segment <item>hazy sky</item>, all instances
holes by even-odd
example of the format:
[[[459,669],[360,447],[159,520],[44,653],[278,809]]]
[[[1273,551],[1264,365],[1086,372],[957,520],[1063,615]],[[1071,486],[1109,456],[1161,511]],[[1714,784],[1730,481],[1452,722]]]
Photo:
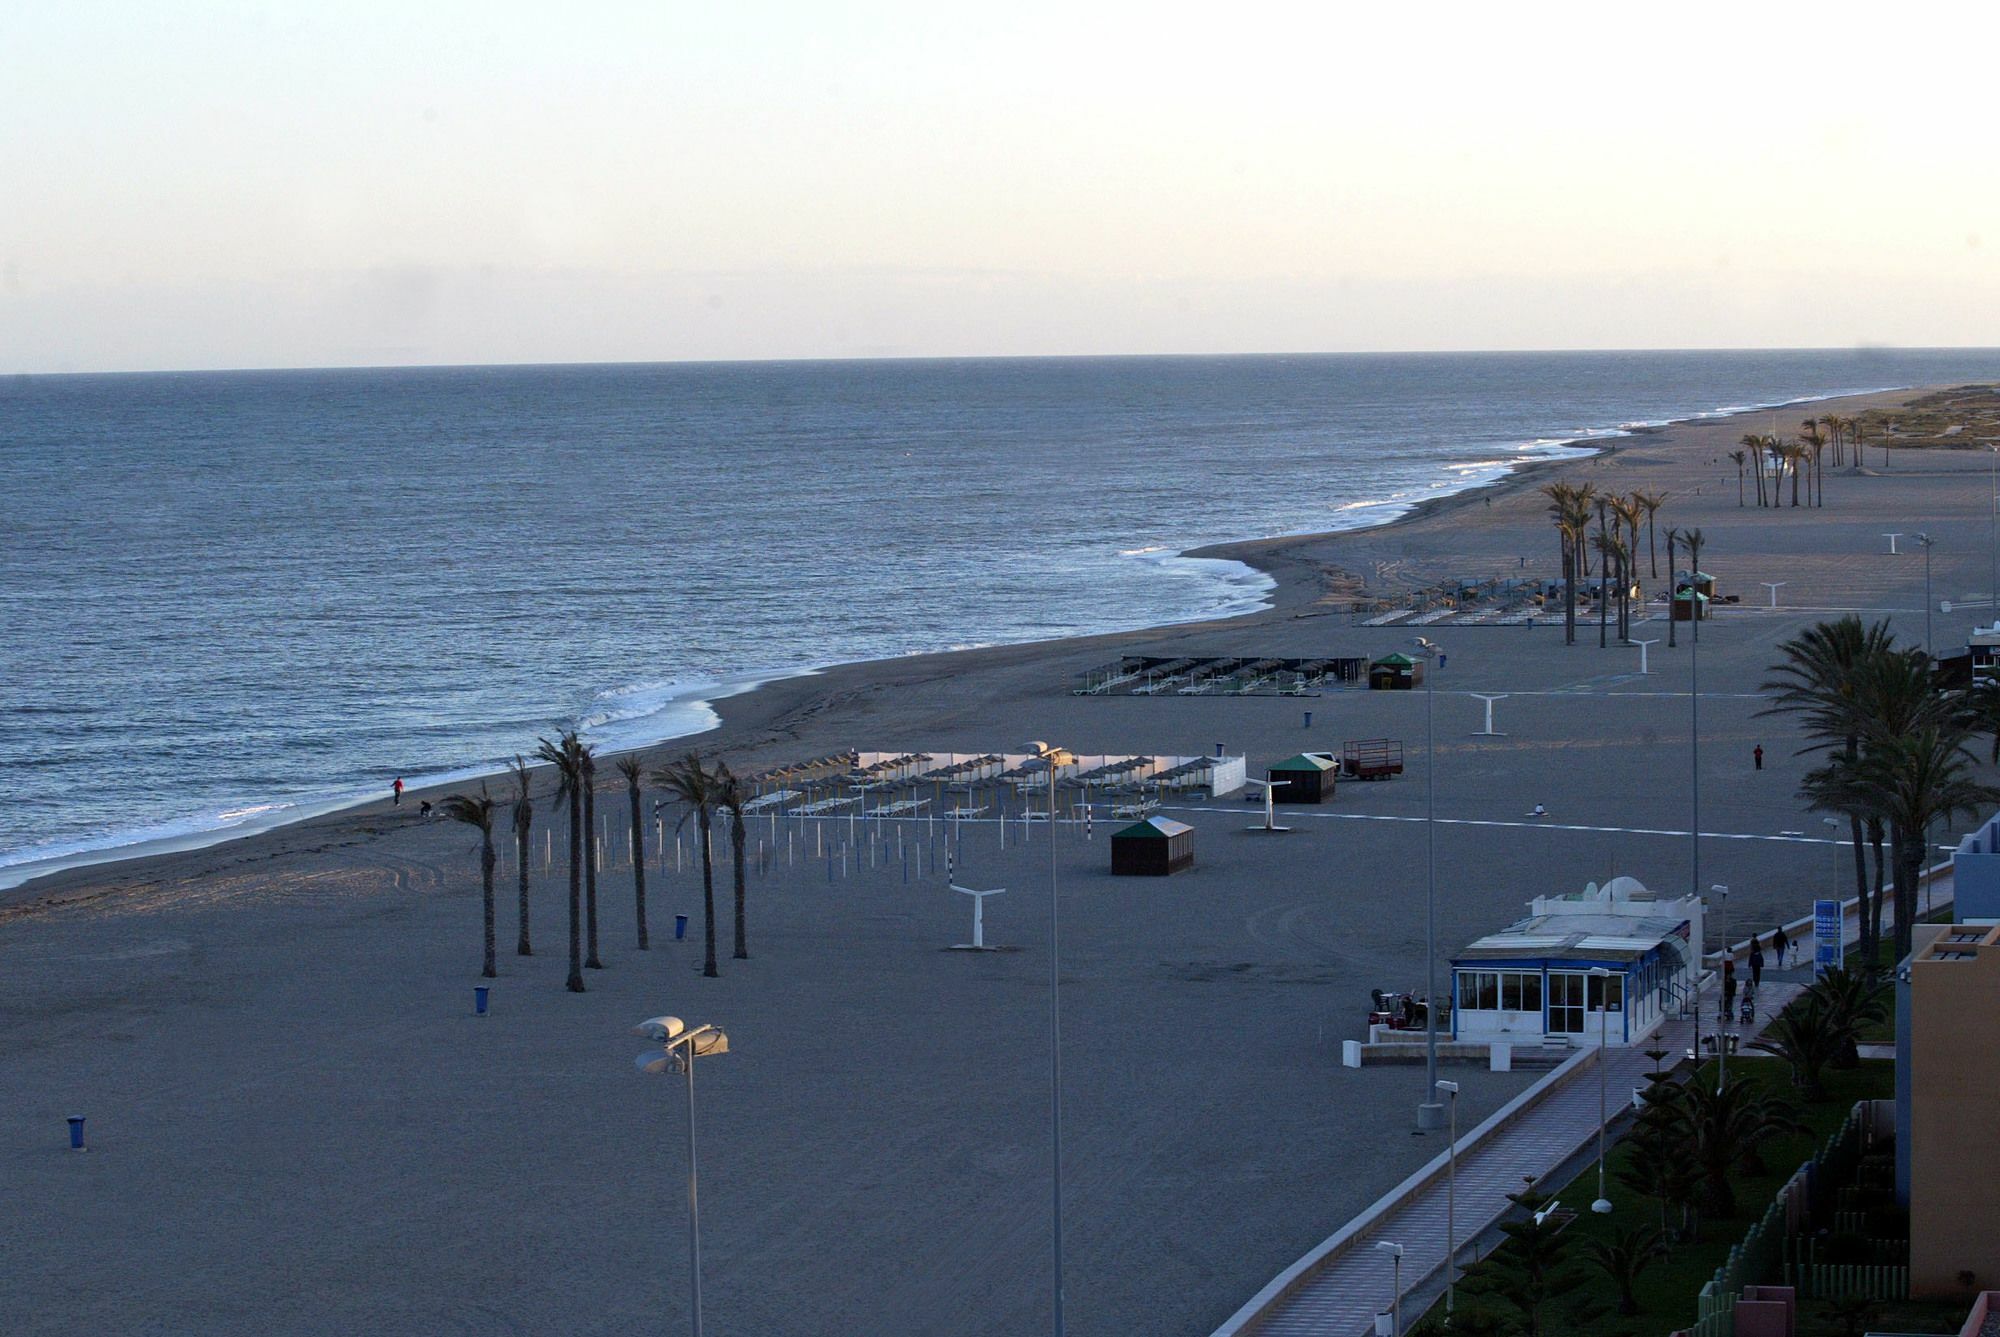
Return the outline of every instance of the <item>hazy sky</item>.
[[[2000,343],[2000,99],[1990,76],[1999,23],[1981,6],[1868,8],[1865,20],[1835,6],[1406,5],[920,4],[293,2],[18,0],[0,20],[0,371],[874,355]]]

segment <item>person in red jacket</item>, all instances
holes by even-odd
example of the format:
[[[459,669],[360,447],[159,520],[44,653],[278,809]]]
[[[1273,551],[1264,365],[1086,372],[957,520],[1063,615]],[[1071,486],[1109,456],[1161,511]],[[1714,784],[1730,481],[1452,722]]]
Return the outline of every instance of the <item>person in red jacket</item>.
[[[394,805],[399,805],[401,796],[405,787],[404,779],[399,776],[394,781],[392,787],[392,801]]]

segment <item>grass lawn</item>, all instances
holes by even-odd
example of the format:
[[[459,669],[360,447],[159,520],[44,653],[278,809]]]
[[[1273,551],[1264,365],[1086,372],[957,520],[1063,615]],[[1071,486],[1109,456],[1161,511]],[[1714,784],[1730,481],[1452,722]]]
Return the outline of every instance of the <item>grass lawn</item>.
[[[1595,1266],[1578,1262],[1589,1281],[1557,1302],[1547,1330],[1592,1337],[1632,1334],[1653,1337],[1693,1323],[1699,1292],[1787,1178],[1837,1130],[1858,1100],[1892,1097],[1894,1088],[1893,1063],[1868,1060],[1855,1070],[1829,1070],[1825,1078],[1826,1100],[1797,1107],[1810,1132],[1774,1139],[1763,1148],[1763,1159],[1773,1172],[1763,1176],[1738,1175],[1734,1182],[1740,1214],[1736,1220],[1704,1220],[1699,1242],[1683,1244],[1640,1276],[1635,1292],[1642,1312],[1629,1318],[1616,1314],[1617,1291]],[[1629,1151],[1621,1143],[1608,1156],[1607,1195],[1615,1210],[1605,1217],[1592,1214],[1588,1205],[1596,1196],[1596,1166],[1549,1195],[1580,1213],[1564,1234],[1575,1237],[1570,1256],[1584,1238],[1610,1239],[1639,1222],[1658,1223],[1658,1204],[1623,1186],[1616,1176]],[[1790,1094],[1788,1069],[1776,1059],[1741,1057],[1730,1064],[1730,1079],[1758,1082]],[[1603,1314],[1594,1319],[1579,1316],[1594,1310]]]

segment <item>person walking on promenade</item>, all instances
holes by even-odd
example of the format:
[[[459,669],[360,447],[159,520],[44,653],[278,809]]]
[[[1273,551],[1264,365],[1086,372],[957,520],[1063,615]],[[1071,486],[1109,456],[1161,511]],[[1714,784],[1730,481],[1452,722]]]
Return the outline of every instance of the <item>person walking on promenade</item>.
[[[1760,940],[1753,936],[1748,961],[1751,979],[1750,986],[1753,991],[1761,986],[1761,975],[1765,962]]]
[[[1760,772],[1763,768],[1764,750],[1759,743],[1753,750],[1754,769]]]
[[[1790,963],[1789,956],[1792,945],[1782,925],[1775,930],[1772,939],[1772,946],[1780,968],[1789,968]]]
[[[406,784],[400,775],[392,783],[392,805],[400,805],[400,800]]]

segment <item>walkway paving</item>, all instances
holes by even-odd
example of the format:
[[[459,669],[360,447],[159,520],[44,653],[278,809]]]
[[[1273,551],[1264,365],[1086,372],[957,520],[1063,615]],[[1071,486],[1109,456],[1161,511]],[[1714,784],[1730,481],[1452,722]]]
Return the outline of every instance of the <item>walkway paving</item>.
[[[1389,1308],[1395,1287],[1394,1259],[1374,1245],[1394,1240],[1405,1248],[1401,1273],[1404,1296],[1418,1290],[1444,1266],[1448,1188],[1442,1175],[1367,1229],[1336,1257],[1259,1316],[1236,1315],[1218,1333],[1281,1337],[1354,1337],[1373,1332],[1374,1315]],[[1562,1086],[1468,1149],[1462,1135],[1457,1174],[1455,1232],[1464,1261],[1464,1241],[1486,1230],[1512,1207],[1504,1195],[1521,1189],[1525,1176],[1544,1177],[1598,1135],[1601,1079],[1611,1111],[1645,1083],[1653,1064],[1640,1049],[1611,1049],[1601,1069],[1595,1056],[1572,1068]],[[1810,971],[1767,971],[1758,1004],[1758,1016],[1767,1020],[1801,991]],[[1694,1046],[1693,1022],[1669,1020],[1647,1046],[1677,1054]],[[1712,1033],[1720,984],[1712,980],[1701,996],[1704,1033]],[[1949,875],[1938,878],[1933,890],[1939,904],[1950,898]],[[1587,1211],[1588,1199],[1561,1205]],[[1406,1326],[1417,1315],[1405,1313]]]

